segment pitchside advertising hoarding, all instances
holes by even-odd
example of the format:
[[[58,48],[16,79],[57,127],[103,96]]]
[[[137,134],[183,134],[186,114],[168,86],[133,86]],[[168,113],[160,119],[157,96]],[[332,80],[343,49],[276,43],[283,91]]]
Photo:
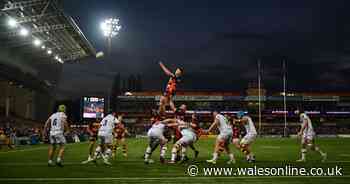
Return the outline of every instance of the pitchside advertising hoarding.
[[[82,109],[83,114],[83,118],[103,118],[104,116],[104,103],[105,99],[104,98],[96,97],[83,97],[83,111]]]

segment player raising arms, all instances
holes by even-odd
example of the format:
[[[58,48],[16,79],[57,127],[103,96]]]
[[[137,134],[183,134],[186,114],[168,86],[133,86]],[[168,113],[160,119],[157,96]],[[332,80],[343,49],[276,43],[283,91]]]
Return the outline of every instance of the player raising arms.
[[[159,64],[164,73],[170,77],[170,78],[165,89],[165,90],[164,94],[160,97],[159,108],[159,112],[160,114],[164,114],[166,110],[166,106],[169,105],[171,109],[171,110],[175,112],[176,109],[172,98],[175,96],[176,88],[177,88],[177,84],[181,81],[180,78],[183,74],[183,69],[179,68],[176,69],[175,73],[170,72],[162,62],[159,62]]]
[[[122,122],[122,116],[121,114],[118,118],[118,122],[115,127],[114,130],[115,142],[113,146],[113,152],[112,156],[115,160],[116,156],[116,154],[117,150],[120,145],[122,146],[122,152],[124,157],[127,157],[127,146],[125,138],[126,134],[128,134],[128,132],[123,123]]]
[[[93,160],[93,157],[96,144],[97,139],[97,135],[99,127],[99,124],[100,122],[97,118],[95,122],[90,122],[90,123],[87,128],[87,132],[89,133],[89,153],[88,160],[82,162],[82,164],[88,163],[89,162]]]
[[[57,157],[56,164],[61,167],[63,166],[62,164],[64,153],[64,145],[66,142],[66,138],[65,140],[64,134],[68,129],[67,117],[65,113],[67,108],[63,105],[59,105],[58,110],[59,111],[55,113],[50,116],[46,122],[44,128],[45,132],[49,132],[49,136],[48,134],[50,145],[48,151],[48,166],[53,166],[53,157],[56,150],[56,146],[59,145],[58,153]]]
[[[148,135],[149,140],[149,144],[145,151],[144,160],[145,164],[153,163],[154,161],[150,158],[155,149],[160,145],[160,159],[161,163],[165,163],[165,154],[167,149],[166,144],[169,141],[164,137],[164,133],[166,126],[165,122],[160,121],[160,117],[157,113],[153,113],[151,120],[152,126],[148,131],[147,135]]]
[[[307,147],[308,148],[309,148],[313,151],[314,151],[318,152],[321,156],[322,158],[322,162],[325,162],[327,158],[327,154],[321,150],[320,149],[315,143],[315,132],[314,132],[311,120],[305,113],[300,113],[297,109],[296,114],[299,114],[300,117],[301,127],[300,131],[298,133],[298,137],[302,138],[301,139],[301,158],[298,160],[296,161],[301,162],[305,162],[306,160]]]
[[[211,163],[216,164],[217,159],[219,154],[224,151],[229,155],[229,159],[228,164],[233,164],[235,163],[234,154],[230,152],[229,145],[231,141],[232,137],[232,129],[229,122],[225,116],[224,116],[217,111],[213,111],[213,113],[214,121],[206,132],[207,133],[211,132],[214,128],[214,127],[218,127],[220,133],[217,137],[214,150],[213,157],[211,160],[207,160],[208,163]]]

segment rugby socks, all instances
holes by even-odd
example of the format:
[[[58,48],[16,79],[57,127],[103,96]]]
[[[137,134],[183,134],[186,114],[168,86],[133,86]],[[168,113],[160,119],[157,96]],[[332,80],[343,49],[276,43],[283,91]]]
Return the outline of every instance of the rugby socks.
[[[301,160],[305,160],[306,158],[307,149],[303,149],[305,148],[301,149]]]
[[[164,144],[162,147],[161,145],[160,157],[164,158],[165,156],[165,155],[167,148]]]
[[[315,151],[319,152],[321,156],[322,155],[326,155],[324,154],[326,153],[321,150],[320,149],[318,146],[315,146]]]
[[[216,153],[213,153],[213,159],[211,160],[217,160],[218,158],[218,153],[214,152]]]
[[[187,148],[186,147],[182,147],[181,154],[181,160],[185,160],[184,159],[186,156],[186,152]]]
[[[148,161],[150,156],[151,156],[152,151],[150,146],[149,145],[146,149],[145,156],[145,161]]]
[[[229,155],[230,160],[235,160],[234,155],[235,154],[231,153]]]

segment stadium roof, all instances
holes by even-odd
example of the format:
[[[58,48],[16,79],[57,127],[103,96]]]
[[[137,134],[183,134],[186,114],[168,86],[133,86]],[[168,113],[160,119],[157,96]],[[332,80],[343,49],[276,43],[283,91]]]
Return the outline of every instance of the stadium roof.
[[[74,61],[84,57],[93,56],[97,53],[72,18],[64,13],[62,9],[61,1],[57,0],[12,0],[10,1],[4,1],[0,2],[1,13],[0,36],[0,40],[2,49],[7,49],[23,56],[33,62],[48,62],[50,61],[62,63],[70,61]]]

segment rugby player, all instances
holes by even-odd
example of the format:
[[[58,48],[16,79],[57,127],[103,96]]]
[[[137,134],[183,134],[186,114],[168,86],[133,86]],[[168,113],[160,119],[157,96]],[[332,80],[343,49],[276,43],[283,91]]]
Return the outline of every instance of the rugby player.
[[[246,160],[249,162],[255,162],[255,157],[252,151],[251,150],[251,146],[255,140],[257,136],[257,132],[254,123],[251,118],[242,111],[239,111],[237,114],[237,119],[234,120],[236,124],[237,122],[244,126],[246,133],[246,134],[242,139],[240,142],[240,149],[245,156],[246,156]]]
[[[63,159],[66,141],[64,134],[68,129],[67,117],[65,113],[66,111],[66,106],[64,105],[59,105],[58,110],[59,111],[55,113],[50,116],[46,122],[44,127],[45,133],[49,138],[50,145],[48,151],[48,166],[52,166],[54,165],[53,160],[54,154],[58,145],[59,145],[58,149],[58,153],[56,163],[57,166],[63,167]]]
[[[97,139],[97,135],[100,123],[100,120],[98,119],[97,118],[95,122],[90,122],[90,123],[87,128],[87,132],[89,133],[89,155],[87,160],[82,162],[82,164],[88,163],[89,162],[93,160],[94,152],[96,145]]]
[[[299,114],[301,124],[301,128],[297,135],[301,138],[301,158],[296,162],[305,162],[306,160],[306,156],[307,150],[308,148],[313,151],[317,152],[321,155],[322,159],[323,160],[320,161],[325,162],[327,158],[327,153],[323,152],[319,147],[319,146],[315,144],[315,135],[316,135],[313,128],[311,119],[309,117],[306,113],[301,113],[297,109],[296,114]]]
[[[216,164],[217,159],[219,154],[224,151],[228,154],[230,160],[226,163],[229,164],[233,164],[235,163],[235,159],[233,153],[230,152],[229,145],[231,141],[232,137],[232,128],[226,117],[218,112],[219,111],[213,111],[212,116],[213,114],[214,120],[214,121],[209,128],[205,133],[207,134],[212,131],[216,127],[218,127],[220,133],[217,137],[214,150],[213,157],[211,160],[207,160],[208,163]]]
[[[113,152],[112,156],[115,160],[116,156],[116,153],[120,145],[122,146],[122,153],[124,157],[127,157],[127,146],[125,138],[127,134],[129,134],[127,130],[122,122],[122,117],[123,117],[122,115],[118,117],[118,122],[115,127],[114,130],[115,144],[114,142],[113,148]]]
[[[183,74],[183,69],[179,68],[176,69],[175,73],[173,73],[168,69],[166,67],[162,62],[159,62],[159,64],[164,73],[170,77],[170,78],[165,89],[165,90],[164,94],[160,97],[159,108],[159,112],[160,114],[164,114],[166,110],[166,106],[169,105],[172,111],[176,112],[176,109],[172,98],[174,97],[176,92],[177,86],[177,84],[181,81],[180,78]]]

